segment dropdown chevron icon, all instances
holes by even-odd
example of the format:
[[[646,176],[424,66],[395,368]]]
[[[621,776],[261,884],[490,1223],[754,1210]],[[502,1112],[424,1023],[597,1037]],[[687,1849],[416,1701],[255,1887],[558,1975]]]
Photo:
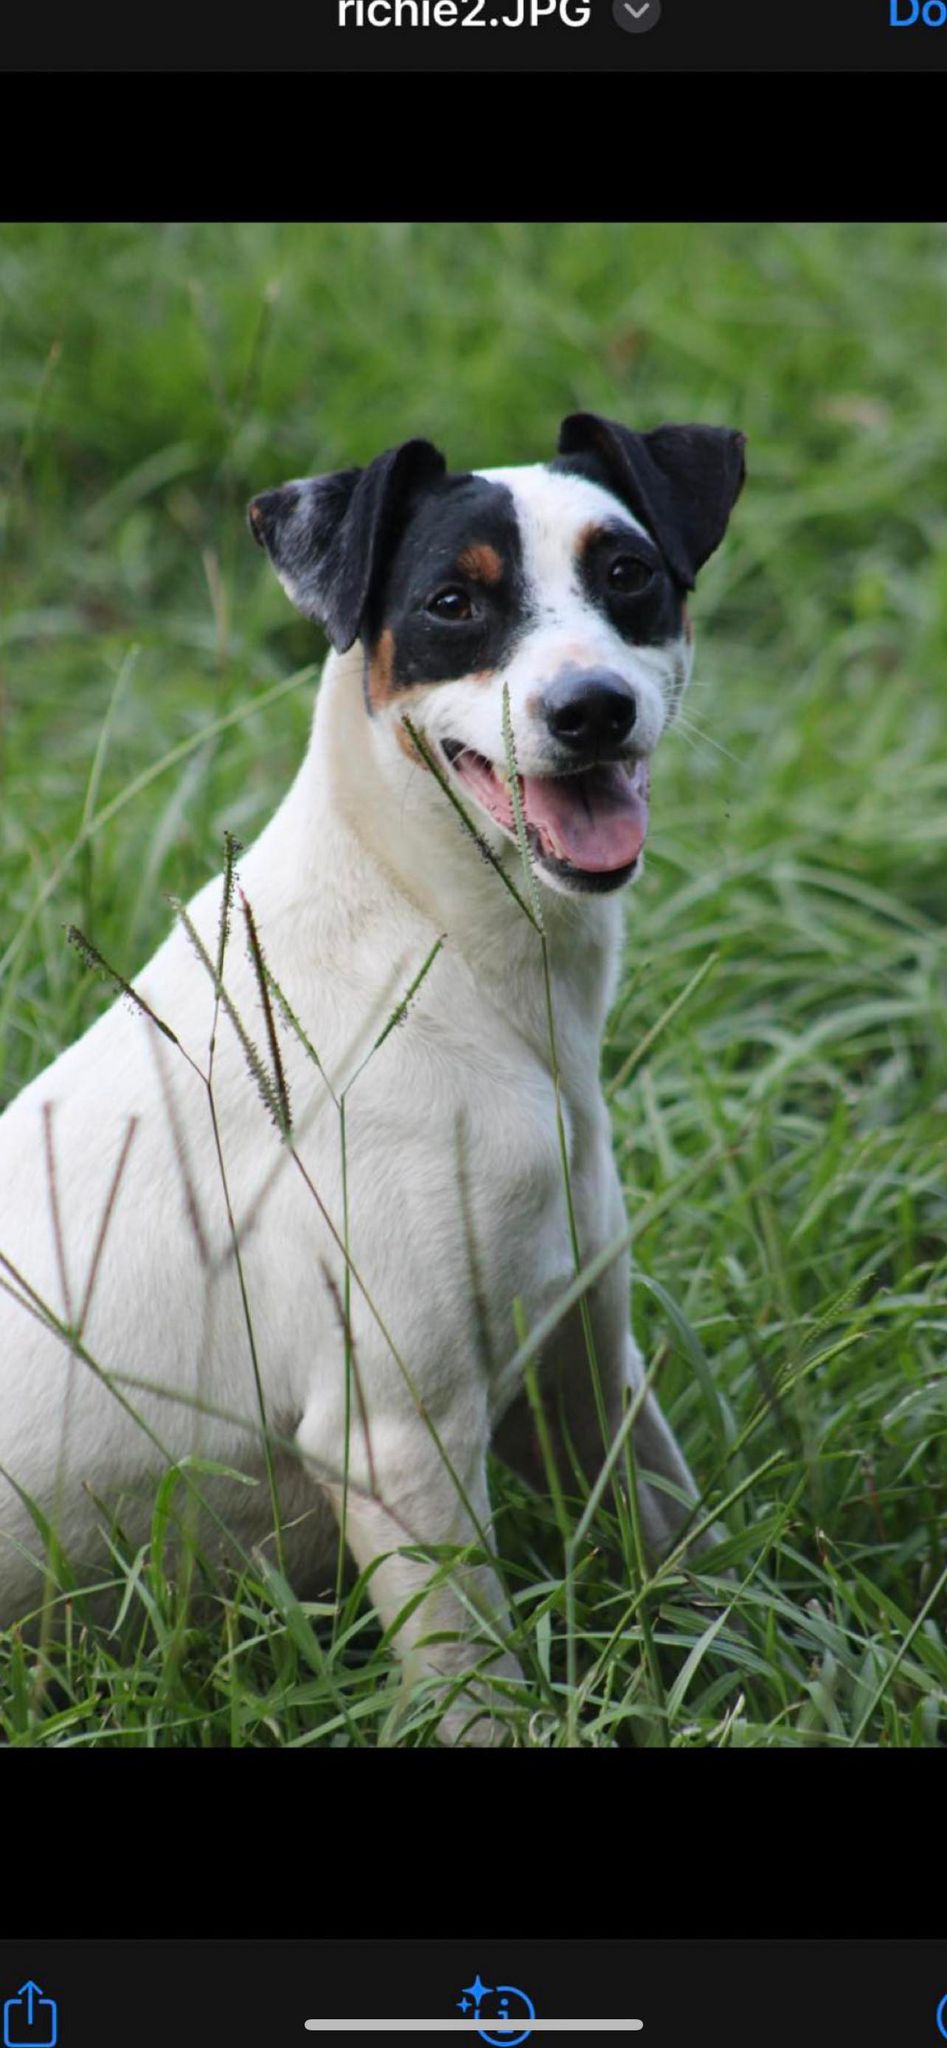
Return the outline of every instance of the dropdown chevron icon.
[[[661,0],[613,0],[613,18],[617,25],[628,33],[637,34],[647,33],[657,25],[662,13]]]

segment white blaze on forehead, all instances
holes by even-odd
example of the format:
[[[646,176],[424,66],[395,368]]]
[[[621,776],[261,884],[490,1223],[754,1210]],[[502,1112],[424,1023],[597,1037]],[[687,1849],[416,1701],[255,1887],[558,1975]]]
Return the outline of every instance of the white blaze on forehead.
[[[624,525],[631,534],[651,538],[616,496],[585,478],[552,472],[540,464],[477,472],[486,481],[504,486],[512,493],[523,546],[523,565],[530,596],[542,613],[556,610],[565,599],[583,599],[578,577],[578,555],[581,536],[589,526],[603,523]]]

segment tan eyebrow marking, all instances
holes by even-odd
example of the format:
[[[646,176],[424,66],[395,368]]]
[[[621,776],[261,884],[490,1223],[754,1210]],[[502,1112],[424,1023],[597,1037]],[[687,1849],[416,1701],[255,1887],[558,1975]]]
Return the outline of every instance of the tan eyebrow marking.
[[[487,543],[475,542],[467,546],[457,558],[457,569],[472,580],[491,585],[498,583],[503,576],[503,563],[496,549]]]
[[[575,544],[575,554],[578,561],[597,542],[602,539],[619,541],[624,538],[630,542],[639,541],[645,537],[634,528],[619,521],[593,520],[584,524],[577,534]]]
[[[576,537],[575,554],[577,560],[581,561],[592,545],[609,530],[595,520],[585,524],[579,531]]]

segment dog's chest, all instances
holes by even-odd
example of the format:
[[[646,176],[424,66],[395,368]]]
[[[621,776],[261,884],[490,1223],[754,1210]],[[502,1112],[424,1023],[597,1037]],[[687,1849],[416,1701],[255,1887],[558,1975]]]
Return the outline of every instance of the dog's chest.
[[[460,964],[447,959],[428,997],[389,1036],[352,1091],[346,1118],[353,1241],[383,1289],[396,1298],[419,1343],[443,1342],[444,1327],[501,1363],[515,1347],[516,1302],[532,1325],[572,1277],[573,1267],[564,1164],[580,1202],[589,1182],[593,1143],[600,1117],[597,1038],[560,1002],[561,1084],[558,1096],[547,1042],[543,1058],[544,1005],[541,993],[506,1016]]]

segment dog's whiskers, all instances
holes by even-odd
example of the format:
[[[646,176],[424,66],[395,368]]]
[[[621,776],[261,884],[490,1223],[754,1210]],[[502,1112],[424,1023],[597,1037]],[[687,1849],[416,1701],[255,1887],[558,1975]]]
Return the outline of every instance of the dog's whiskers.
[[[684,737],[692,736],[695,742],[703,742],[739,767],[744,765],[738,756],[708,733],[682,711],[678,710],[675,721]]]

